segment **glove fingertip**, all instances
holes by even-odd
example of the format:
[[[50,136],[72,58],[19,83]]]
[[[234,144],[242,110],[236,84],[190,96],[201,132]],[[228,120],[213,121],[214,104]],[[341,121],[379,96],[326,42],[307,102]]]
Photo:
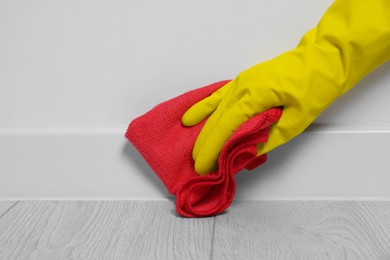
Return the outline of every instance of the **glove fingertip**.
[[[189,110],[187,111],[186,111],[182,117],[181,121],[184,126],[192,126],[197,124],[197,122],[195,122],[191,114],[190,112],[189,114]]]
[[[205,101],[202,101],[197,103],[191,107],[184,113],[182,117],[182,121],[183,125],[188,126],[193,126],[199,123],[205,119],[210,113],[210,111],[208,111],[207,106],[205,108]]]
[[[198,159],[195,163],[195,171],[201,176],[205,175],[217,169],[218,168],[214,165],[210,165],[203,163],[201,163]]]

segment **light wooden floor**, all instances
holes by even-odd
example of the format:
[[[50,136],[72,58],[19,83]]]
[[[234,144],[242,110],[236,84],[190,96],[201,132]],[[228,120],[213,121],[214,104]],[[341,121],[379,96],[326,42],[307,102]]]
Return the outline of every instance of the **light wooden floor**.
[[[240,259],[370,259],[390,259],[390,201],[364,202],[340,201],[336,202],[316,201],[260,201],[256,202],[244,201],[235,201],[226,213],[216,217],[196,219],[188,219],[180,217],[175,214],[173,201],[30,201],[4,202],[0,203],[0,259],[51,259]]]

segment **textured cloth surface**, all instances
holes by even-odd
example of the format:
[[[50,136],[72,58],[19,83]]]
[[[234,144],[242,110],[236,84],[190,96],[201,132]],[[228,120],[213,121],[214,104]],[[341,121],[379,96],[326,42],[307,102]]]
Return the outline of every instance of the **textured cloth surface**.
[[[198,175],[194,169],[194,162],[192,158],[192,151],[196,139],[207,119],[196,125],[189,128],[181,124],[181,116],[194,104],[210,95],[229,81],[221,81],[202,88],[196,89],[159,104],[145,114],[133,120],[128,127],[125,137],[133,144],[164,184],[169,193],[176,196],[176,210],[178,214],[187,217],[200,217],[211,216],[219,214],[229,207],[234,197],[236,186],[234,175],[244,168],[251,170],[265,162],[267,158],[265,154],[257,157],[257,144],[267,141],[270,126],[280,118],[283,111],[279,108],[273,108],[255,116],[240,126],[232,135],[225,145],[218,159],[218,170],[203,176]]]

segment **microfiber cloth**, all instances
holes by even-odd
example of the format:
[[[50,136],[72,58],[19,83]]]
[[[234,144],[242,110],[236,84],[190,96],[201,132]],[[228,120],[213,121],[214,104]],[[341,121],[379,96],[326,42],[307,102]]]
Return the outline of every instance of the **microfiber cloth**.
[[[221,213],[227,209],[232,202],[236,189],[235,174],[245,168],[251,170],[264,163],[267,159],[266,153],[257,157],[257,144],[266,142],[271,125],[279,119],[282,113],[282,108],[272,108],[260,114],[256,115],[236,129],[221,151],[218,161],[218,170],[202,176],[198,175],[194,169],[194,162],[192,158],[192,151],[196,139],[207,119],[197,125],[189,127],[182,125],[181,120],[183,114],[194,104],[210,95],[229,81],[221,81],[210,85],[190,91],[157,105],[145,114],[133,120],[129,125],[125,136],[136,148],[166,187],[169,193],[176,196],[176,212],[185,217],[200,217],[213,216]]]

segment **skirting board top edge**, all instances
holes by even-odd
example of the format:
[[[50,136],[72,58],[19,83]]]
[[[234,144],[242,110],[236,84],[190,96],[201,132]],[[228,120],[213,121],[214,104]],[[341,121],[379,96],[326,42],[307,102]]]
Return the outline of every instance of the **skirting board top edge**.
[[[113,126],[95,126],[83,127],[79,126],[63,127],[53,127],[49,126],[35,127],[28,126],[24,127],[0,127],[0,135],[82,135],[86,134],[109,135],[124,135],[128,125],[115,125]],[[335,133],[390,133],[390,123],[367,123],[345,124],[318,124],[314,123],[305,130],[305,132]]]

